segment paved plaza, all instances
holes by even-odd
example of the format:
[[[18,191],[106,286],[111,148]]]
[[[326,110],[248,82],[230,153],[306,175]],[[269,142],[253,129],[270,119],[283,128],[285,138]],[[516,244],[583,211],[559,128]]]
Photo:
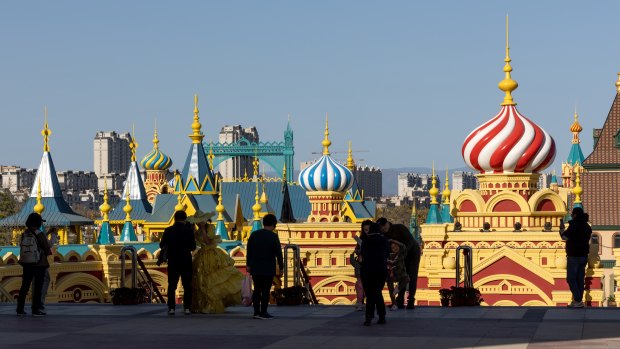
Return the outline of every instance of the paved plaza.
[[[362,326],[363,314],[348,306],[324,306],[272,307],[270,311],[277,319],[261,320],[251,318],[251,308],[235,307],[220,315],[182,315],[168,316],[164,305],[117,306],[105,304],[86,304],[48,305],[48,316],[44,318],[16,317],[13,304],[2,304],[0,308],[0,348],[92,348],[276,348],[419,348],[620,348],[620,309],[602,308],[575,309],[530,307],[481,307],[459,308],[419,307],[412,311],[402,310],[388,313],[388,325]]]

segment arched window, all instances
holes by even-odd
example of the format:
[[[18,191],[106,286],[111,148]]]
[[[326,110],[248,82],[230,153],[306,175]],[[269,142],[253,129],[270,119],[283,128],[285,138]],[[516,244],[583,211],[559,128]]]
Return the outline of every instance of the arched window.
[[[602,251],[602,247],[600,235],[595,233],[596,234],[592,234],[591,239],[591,244],[596,244],[598,247],[598,254],[600,255]]]
[[[616,233],[614,236],[613,244],[614,248],[620,248],[620,233]]]

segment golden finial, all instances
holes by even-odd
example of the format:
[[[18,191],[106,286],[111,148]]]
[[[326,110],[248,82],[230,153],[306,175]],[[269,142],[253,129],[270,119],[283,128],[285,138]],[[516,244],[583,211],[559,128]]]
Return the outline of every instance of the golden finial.
[[[109,221],[109,217],[108,214],[111,209],[111,207],[108,203],[107,181],[107,179],[104,175],[104,191],[103,204],[99,206],[101,213],[102,211],[103,221]]]
[[[207,156],[211,170],[213,170],[213,162],[214,158],[213,147],[213,143],[214,142],[210,141],[209,152]]]
[[[439,191],[436,186],[437,183],[435,173],[434,162],[433,160],[432,175],[432,187],[429,191],[429,193],[431,197],[431,204],[437,204],[437,196],[439,192]]]
[[[46,105],[44,108],[44,128],[41,132],[42,135],[44,139],[44,145],[43,149],[45,153],[50,151],[49,142],[49,137],[52,133],[48,126],[47,107]]]
[[[246,167],[244,170],[244,178],[243,176],[242,181],[247,182],[248,182],[248,178],[247,169]]]
[[[513,70],[510,64],[511,60],[509,53],[509,29],[508,14],[506,17],[506,56],[505,60],[506,63],[503,69],[505,73],[505,77],[498,85],[499,89],[505,92],[504,102],[500,105],[516,105],[511,95],[511,92],[518,88],[518,83],[511,78],[511,71]]]
[[[33,209],[34,212],[39,214],[40,215],[42,214],[45,208],[45,207],[42,203],[41,185],[40,178],[37,183],[37,195],[36,200],[37,202]]]
[[[125,221],[127,222],[131,221],[130,213],[131,213],[133,209],[130,203],[130,194],[129,187],[127,187],[127,191],[126,198],[125,197],[126,204],[123,208],[123,210],[126,214],[126,216]]]
[[[262,185],[262,193],[260,199],[260,203],[265,204],[269,203],[268,202],[268,198],[265,189],[265,184],[263,180]]]
[[[132,162],[136,161],[136,151],[139,145],[135,139],[135,123],[132,127],[132,136],[131,134],[132,139],[129,145],[132,154],[131,156],[131,160]]]
[[[287,182],[287,172],[286,163],[284,163],[283,168],[282,180],[283,182]]]
[[[198,96],[194,94],[194,117],[192,125],[191,125],[193,132],[194,133],[189,136],[191,140],[192,138],[192,143],[196,144],[200,144],[201,143],[204,136],[201,131],[201,124],[199,120],[198,100]]]
[[[182,197],[180,192],[178,195],[177,201],[178,199],[177,203],[174,208],[175,212],[178,211],[185,211],[185,207],[182,203]]]
[[[570,130],[573,134],[573,138],[571,142],[573,144],[578,144],[580,143],[579,134],[583,129],[582,128],[578,121],[578,116],[577,111],[575,106],[574,119],[574,121],[570,128]]]
[[[252,207],[252,209],[254,213],[254,220],[258,220],[260,219],[260,215],[259,214],[262,207],[259,201],[259,186],[257,181],[256,183],[255,202],[255,203]]]
[[[158,149],[158,143],[160,142],[158,138],[157,125],[155,120],[154,137],[152,141],[155,149]]]
[[[225,208],[224,205],[222,203],[222,190],[221,181],[218,177],[219,193],[218,200],[218,204],[216,207],[216,212],[218,212],[218,216],[217,220],[224,220],[223,215],[224,210],[225,212]]]
[[[414,202],[413,200],[412,208],[411,217],[416,217],[417,215],[417,211],[415,197],[414,198]]]
[[[346,167],[351,171],[354,171],[355,169],[355,164],[352,153],[352,145],[351,141],[349,141],[348,154]]]
[[[620,92],[620,72],[616,75],[618,75],[618,78],[615,84],[616,86],[617,92]]]
[[[325,131],[324,133],[325,137],[321,144],[323,145],[323,155],[330,155],[329,148],[330,145],[332,144],[328,137],[329,136],[328,117],[328,113],[326,113]]]
[[[255,156],[253,162],[252,160],[253,168],[253,177],[258,179],[259,171],[259,166],[260,162],[259,162],[257,154],[257,151],[255,151]]]
[[[581,203],[581,195],[583,191],[582,187],[580,186],[581,182],[580,177],[580,172],[578,167],[575,171],[575,185],[573,189],[573,192],[575,196],[574,203]]]
[[[442,193],[443,198],[443,202],[444,204],[448,204],[450,202],[450,198],[451,192],[449,188],[449,175],[448,168],[446,168],[445,187],[444,191]]]

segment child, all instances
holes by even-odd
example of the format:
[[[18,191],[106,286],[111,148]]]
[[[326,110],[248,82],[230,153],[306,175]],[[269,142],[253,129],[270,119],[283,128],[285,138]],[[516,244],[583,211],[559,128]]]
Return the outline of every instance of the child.
[[[364,292],[361,279],[361,240],[359,240],[356,246],[354,252],[350,256],[350,263],[354,268],[355,275],[356,279],[355,287],[356,293],[356,310],[360,311],[364,310]]]
[[[399,292],[403,292],[407,286],[409,279],[408,275],[406,271],[405,260],[406,246],[395,240],[389,240],[390,246],[390,254],[388,260],[388,287],[390,298],[392,303],[390,310],[397,310],[396,300],[396,296]],[[394,283],[397,282],[397,287],[395,290]]]

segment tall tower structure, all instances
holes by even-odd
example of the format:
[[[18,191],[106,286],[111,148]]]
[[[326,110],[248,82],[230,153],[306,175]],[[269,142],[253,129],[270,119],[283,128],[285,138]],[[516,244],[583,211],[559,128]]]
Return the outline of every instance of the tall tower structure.
[[[166,178],[167,171],[172,165],[172,161],[170,157],[163,153],[159,148],[159,142],[157,128],[155,128],[153,140],[153,150],[143,158],[140,164],[146,171],[146,177],[144,184],[148,201],[152,204],[154,201],[157,194],[167,193],[170,192]]]
[[[114,131],[106,132],[100,131],[96,133],[93,143],[94,149],[94,171],[98,177],[113,173],[127,173],[131,160],[131,150],[130,146],[132,138],[130,133],[118,133]]]
[[[570,128],[573,135],[571,149],[566,161],[562,163],[562,186],[566,188],[573,188],[574,184],[574,176],[577,171],[583,172],[583,163],[585,159],[580,146],[580,139],[579,135],[582,130],[582,128],[578,121],[578,115],[575,109],[574,117],[574,121]]]
[[[239,141],[243,139],[247,140],[247,146],[250,147],[252,143],[259,143],[259,137],[257,129],[253,126],[245,128],[240,125],[225,125],[221,130],[219,134],[219,142],[231,144]],[[243,177],[245,173],[252,173],[253,168],[252,164],[253,158],[249,156],[235,156],[235,157],[225,160],[219,165],[218,169],[223,178],[227,180],[231,180],[235,178],[239,178]]]

